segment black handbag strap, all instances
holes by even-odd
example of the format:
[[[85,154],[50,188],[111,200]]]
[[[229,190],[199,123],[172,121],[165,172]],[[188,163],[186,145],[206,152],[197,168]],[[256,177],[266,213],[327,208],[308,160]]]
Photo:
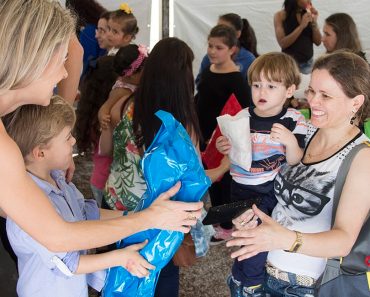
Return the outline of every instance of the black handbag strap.
[[[362,256],[368,249],[369,244],[368,241],[368,231],[370,228],[370,220],[369,215],[364,223],[356,241],[349,255],[345,257],[341,260],[342,264],[341,267],[354,274],[359,271],[365,271],[369,269],[367,265],[363,262]],[[338,171],[335,186],[333,201],[332,226],[333,226],[340,198],[345,181],[352,162],[354,158],[360,150],[367,147],[369,148],[370,146],[369,142],[365,142],[355,146],[348,154],[345,158]],[[340,258],[333,258],[333,260],[340,260]]]
[[[336,177],[335,187],[334,192],[333,203],[332,220],[331,224],[333,228],[333,226],[336,214],[337,209],[346,178],[351,165],[354,158],[361,149],[368,147],[370,147],[370,144],[367,142],[365,142],[358,145],[357,145],[349,152],[340,166]]]

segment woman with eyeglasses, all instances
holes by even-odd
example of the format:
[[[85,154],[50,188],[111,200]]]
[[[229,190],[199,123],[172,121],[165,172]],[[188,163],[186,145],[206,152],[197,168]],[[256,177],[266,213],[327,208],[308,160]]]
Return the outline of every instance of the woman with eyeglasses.
[[[269,251],[266,267],[267,274],[264,289],[268,296],[314,296],[314,288],[317,280],[323,272],[326,264],[326,258],[347,256],[351,250],[363,225],[368,219],[370,207],[369,195],[370,191],[370,148],[365,148],[360,150],[353,160],[341,194],[333,228],[331,228],[333,205],[334,189],[339,168],[347,155],[356,146],[369,140],[355,124],[369,117],[370,75],[369,65],[360,57],[353,53],[341,51],[321,56],[314,64],[310,83],[306,93],[312,116],[309,124],[304,155],[300,163],[283,167],[276,177],[274,189],[278,202],[270,218],[254,206],[253,211],[248,211],[233,221],[238,231],[233,233],[233,238],[226,246],[242,246],[230,256],[243,260],[264,251]],[[256,224],[248,223],[253,216],[259,218],[263,223],[252,229]]]

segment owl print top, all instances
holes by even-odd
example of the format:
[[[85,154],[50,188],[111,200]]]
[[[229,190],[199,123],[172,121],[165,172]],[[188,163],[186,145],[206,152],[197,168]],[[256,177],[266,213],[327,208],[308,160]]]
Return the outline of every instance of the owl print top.
[[[329,230],[331,226],[331,222],[335,181],[340,166],[345,157],[353,147],[369,139],[361,132],[337,152],[330,157],[319,162],[306,164],[300,162],[299,164],[291,166],[287,165],[283,166],[277,175],[274,184],[274,190],[278,202],[272,213],[272,218],[288,229],[295,230],[305,233],[315,233]],[[326,263],[325,259],[287,252],[280,250],[270,251],[268,257],[268,261],[273,265],[284,271],[291,272],[300,275],[305,275],[317,279],[323,271]],[[306,141],[307,147],[312,138],[318,130],[309,123]]]

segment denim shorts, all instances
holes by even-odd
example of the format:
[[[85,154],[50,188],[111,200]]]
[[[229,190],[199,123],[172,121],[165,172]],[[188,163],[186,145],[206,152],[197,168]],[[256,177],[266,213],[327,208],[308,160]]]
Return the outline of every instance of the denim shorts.
[[[264,285],[265,296],[268,297],[314,297],[315,290],[314,286],[310,287],[306,287],[299,285],[294,282],[295,278],[293,273],[288,273],[291,280],[290,283],[277,279],[267,273]]]

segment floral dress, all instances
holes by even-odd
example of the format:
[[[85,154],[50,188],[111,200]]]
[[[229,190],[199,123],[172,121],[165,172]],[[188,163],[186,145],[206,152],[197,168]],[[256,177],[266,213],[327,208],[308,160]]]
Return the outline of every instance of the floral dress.
[[[122,210],[134,210],[143,193],[145,192],[146,186],[140,165],[141,157],[139,148],[135,145],[135,137],[133,131],[132,119],[134,107],[133,100],[129,99],[130,100],[127,104],[127,107],[124,112],[120,123],[118,124],[113,133],[113,160],[109,176],[106,184],[104,198],[111,209]]]

